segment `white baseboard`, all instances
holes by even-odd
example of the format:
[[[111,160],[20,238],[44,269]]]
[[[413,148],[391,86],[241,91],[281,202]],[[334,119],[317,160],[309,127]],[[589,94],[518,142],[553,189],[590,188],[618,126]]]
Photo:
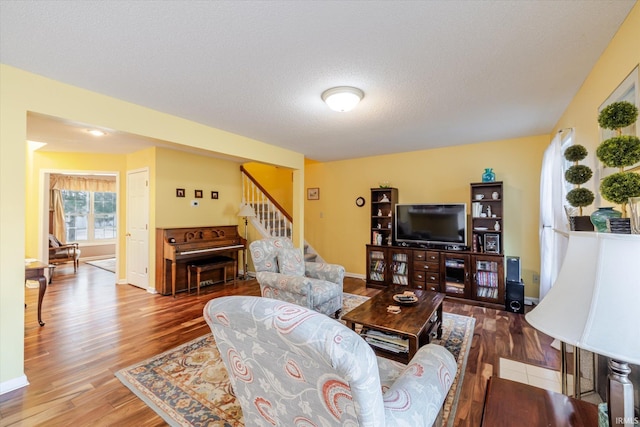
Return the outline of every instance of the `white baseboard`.
[[[525,305],[537,305],[539,302],[539,298],[527,297],[525,297]]]
[[[366,275],[361,274],[351,273],[345,272],[345,277],[357,278],[358,279],[366,280]]]
[[[0,383],[0,395],[4,394],[9,392],[29,385],[26,375],[23,375],[17,378],[7,381]]]

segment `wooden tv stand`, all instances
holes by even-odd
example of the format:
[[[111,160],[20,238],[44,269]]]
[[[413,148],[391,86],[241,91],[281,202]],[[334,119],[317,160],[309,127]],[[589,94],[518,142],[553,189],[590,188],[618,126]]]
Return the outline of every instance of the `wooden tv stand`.
[[[366,245],[367,259],[366,287],[385,288],[401,285],[411,289],[424,289],[444,293],[448,299],[454,299],[500,309],[504,309],[505,295],[504,270],[504,256],[500,254],[477,253],[472,251],[400,246]]]

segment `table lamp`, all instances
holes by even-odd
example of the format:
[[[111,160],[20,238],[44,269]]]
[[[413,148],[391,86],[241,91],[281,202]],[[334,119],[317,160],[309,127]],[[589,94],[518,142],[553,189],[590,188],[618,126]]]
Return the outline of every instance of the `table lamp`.
[[[535,308],[526,315],[526,320],[536,329],[565,343],[609,357],[609,378],[607,390],[608,410],[610,426],[634,426],[634,403],[633,386],[628,377],[630,370],[628,363],[640,364],[640,254],[640,235],[631,235],[589,232],[571,232],[565,258],[557,279],[549,292]]]
[[[256,216],[254,209],[247,203],[243,203],[240,210],[237,215],[239,217],[243,217],[245,225],[245,241],[247,240],[247,236],[248,218]],[[247,278],[248,266],[248,260],[246,254],[246,249],[244,255],[244,280],[248,279]]]

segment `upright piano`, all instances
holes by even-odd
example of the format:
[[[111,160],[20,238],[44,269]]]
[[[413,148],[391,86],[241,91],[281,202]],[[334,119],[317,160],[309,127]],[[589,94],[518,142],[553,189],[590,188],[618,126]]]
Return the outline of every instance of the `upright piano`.
[[[243,250],[243,256],[246,257],[246,239],[239,235],[237,225],[178,228],[156,228],[156,288],[161,294],[175,296],[176,292],[187,290],[187,269],[189,264],[195,261],[204,261],[208,258],[224,255],[232,257],[238,261],[238,252]],[[235,276],[238,272],[236,267]]]

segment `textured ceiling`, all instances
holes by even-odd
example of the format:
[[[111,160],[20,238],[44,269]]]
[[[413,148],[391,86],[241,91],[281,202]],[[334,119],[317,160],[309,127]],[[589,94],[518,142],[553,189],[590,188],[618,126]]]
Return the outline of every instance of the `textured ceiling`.
[[[0,62],[44,76],[302,153],[308,158],[327,161],[551,133],[555,124],[634,4],[633,0],[477,1],[89,1],[0,1]],[[366,92],[363,101],[350,113],[337,113],[328,109],[319,96],[329,87],[352,84]],[[70,137],[55,137],[57,126],[73,126],[66,120],[51,122],[46,133],[30,122],[28,138],[50,138],[48,149],[69,149]],[[130,150],[136,145],[115,139],[109,151]],[[95,150],[84,144],[85,152]]]

